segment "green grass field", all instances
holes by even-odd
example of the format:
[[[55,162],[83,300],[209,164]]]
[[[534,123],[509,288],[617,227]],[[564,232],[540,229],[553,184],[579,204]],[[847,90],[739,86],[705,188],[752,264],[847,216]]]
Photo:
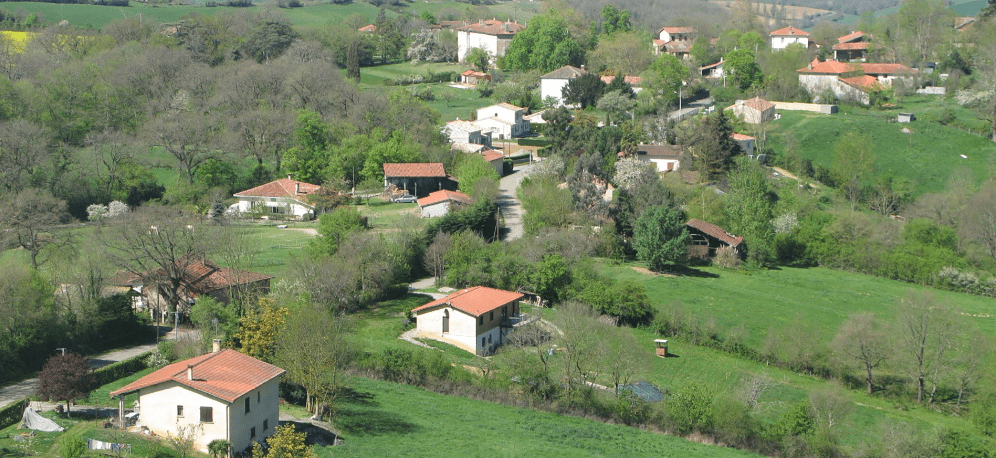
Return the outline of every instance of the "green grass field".
[[[433,393],[405,385],[355,378],[351,384],[356,393],[343,406],[335,424],[341,431],[346,444],[333,448],[319,448],[319,457],[420,456],[446,457],[487,456],[510,456],[579,457],[589,456],[636,457],[658,456],[669,457],[737,457],[756,456],[732,449],[706,445],[628,427],[557,415]]]
[[[785,147],[784,135],[791,134],[795,139],[802,157],[827,167],[832,165],[835,144],[844,133],[856,132],[869,136],[876,161],[875,176],[891,175],[912,179],[916,194],[941,191],[954,170],[963,167],[970,169],[980,183],[987,175],[991,157],[996,154],[996,145],[979,133],[988,129],[987,123],[976,119],[971,112],[943,99],[910,96],[894,109],[884,110],[845,107],[836,115],[822,115],[804,112],[783,111],[781,119],[774,121],[770,144],[778,152],[783,152]],[[946,108],[952,109],[959,125],[973,129],[971,133],[934,122]],[[891,122],[899,111],[915,112],[919,120],[908,124]],[[912,134],[902,133],[904,128],[911,130]]]

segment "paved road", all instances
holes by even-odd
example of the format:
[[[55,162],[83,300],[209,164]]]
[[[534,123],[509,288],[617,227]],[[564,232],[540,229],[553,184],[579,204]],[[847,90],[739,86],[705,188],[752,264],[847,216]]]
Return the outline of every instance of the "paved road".
[[[512,174],[501,178],[500,183],[501,194],[500,194],[497,202],[504,217],[506,231],[504,234],[504,240],[509,241],[518,239],[523,236],[523,223],[522,216],[524,212],[516,193],[523,178],[529,174],[536,165],[536,163],[516,165],[515,170]]]

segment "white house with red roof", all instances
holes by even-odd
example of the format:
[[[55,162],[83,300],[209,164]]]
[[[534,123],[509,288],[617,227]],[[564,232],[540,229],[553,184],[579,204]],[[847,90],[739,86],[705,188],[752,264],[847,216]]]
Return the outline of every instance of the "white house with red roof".
[[[896,79],[902,79],[910,83],[917,71],[902,64],[884,63],[847,63],[831,60],[821,62],[815,58],[808,66],[797,70],[800,85],[810,93],[814,98],[829,90],[833,92],[838,99],[859,102],[863,104],[871,103],[869,93],[891,86]]]
[[[519,301],[525,296],[521,293],[507,291],[480,286],[460,290],[412,310],[417,322],[418,337],[442,341],[478,355],[486,355],[502,344],[520,315]]]
[[[493,59],[504,55],[506,49],[516,34],[525,29],[524,25],[513,22],[494,20],[483,20],[457,28],[458,52],[458,61],[464,62],[471,49],[476,48],[485,49]]]
[[[383,185],[387,187],[393,185],[398,189],[406,190],[413,195],[426,195],[434,191],[441,190],[443,182],[447,177],[443,163],[384,163],[383,168],[385,180]]]
[[[792,26],[772,31],[769,35],[770,37],[771,48],[774,50],[784,49],[791,44],[800,44],[805,48],[809,48],[809,41],[810,33]]]
[[[756,141],[755,137],[739,133],[734,133],[730,135],[738,144],[743,152],[743,153],[747,155],[753,159],[753,154],[755,147]]]
[[[526,135],[530,132],[531,128],[529,121],[524,119],[527,109],[506,103],[501,103],[481,108],[476,111],[476,119],[474,123],[485,131],[491,132],[491,140],[500,139],[509,139]]]
[[[295,180],[289,175],[284,179],[280,179],[234,194],[239,202],[232,207],[239,213],[250,213],[261,208],[268,214],[282,215],[300,218],[306,218],[314,215],[314,206],[308,202],[307,196],[319,190],[320,186]]]
[[[679,58],[688,58],[690,51],[698,31],[693,27],[669,26],[664,26],[658,32],[658,38],[652,41],[653,50],[656,55],[667,53]]]
[[[727,108],[733,111],[734,115],[738,116],[746,122],[752,124],[760,124],[774,119],[775,115],[775,105],[769,101],[759,97],[755,97],[747,100],[738,100],[731,106]]]
[[[470,205],[472,201],[471,197],[459,191],[439,190],[431,193],[427,196],[417,201],[421,211],[422,217],[427,218],[444,216],[452,209],[461,206]]]
[[[492,165],[500,177],[504,176],[504,160],[505,156],[502,152],[491,149],[480,152],[484,161]]]
[[[110,393],[111,398],[119,398],[119,419],[124,413],[124,396],[133,393],[138,395],[139,424],[160,436],[175,436],[181,428],[194,431],[194,444],[198,450],[206,453],[208,444],[217,438],[231,442],[232,453],[239,453],[273,434],[278,423],[279,377],[286,372],[280,368],[230,349],[221,350],[216,340],[214,352],[171,364]]]

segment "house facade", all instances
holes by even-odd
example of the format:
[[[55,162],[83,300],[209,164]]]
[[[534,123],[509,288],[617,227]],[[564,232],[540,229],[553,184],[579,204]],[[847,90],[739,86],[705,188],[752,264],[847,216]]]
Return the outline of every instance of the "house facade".
[[[753,154],[755,147],[756,142],[756,138],[751,136],[739,133],[734,133],[730,136],[737,142],[744,154],[748,155],[749,157],[753,159]]]
[[[484,107],[477,110],[475,124],[486,131],[491,132],[491,140],[498,139],[509,139],[526,135],[530,133],[531,127],[529,121],[523,118],[526,112],[526,108],[519,107],[506,103],[501,103]]]
[[[431,193],[427,196],[418,200],[422,218],[440,217],[445,215],[455,208],[462,206],[470,205],[472,200],[469,196],[461,192],[457,191],[440,190]]]
[[[549,98],[554,99],[557,106],[564,106],[563,94],[563,90],[571,80],[588,72],[582,68],[579,68],[568,65],[541,76],[541,100],[545,101]]]
[[[525,26],[514,22],[505,22],[497,20],[482,20],[476,23],[462,26],[457,28],[458,49],[458,58],[460,62],[464,62],[471,49],[476,48],[484,49],[494,58],[504,56],[506,48],[517,33],[525,29]]]
[[[679,145],[662,145],[640,144],[636,148],[635,157],[639,160],[654,164],[658,173],[680,170],[680,162],[683,151]]]
[[[412,310],[417,322],[418,336],[445,342],[477,355],[485,355],[493,353],[494,349],[503,344],[507,336],[520,316],[519,301],[525,296],[521,293],[501,290],[480,286],[461,290]]]
[[[723,78],[725,74],[723,67],[724,63],[722,59],[720,61],[713,64],[708,65],[699,67],[699,71],[700,75],[706,78]]]
[[[442,163],[384,163],[383,167],[385,179],[384,186],[387,187],[393,185],[414,195],[427,195],[431,192],[441,190],[443,186],[443,182],[447,177]]]
[[[295,180],[289,175],[286,179],[280,179],[234,194],[238,201],[233,208],[239,213],[245,214],[260,210],[267,214],[288,216],[298,218],[308,218],[314,216],[314,206],[308,202],[307,196],[319,190],[320,186]]]
[[[698,31],[693,27],[677,27],[665,26],[658,31],[658,38],[652,41],[653,50],[656,55],[666,53],[682,59],[690,57],[690,51]]]
[[[791,26],[773,31],[769,33],[771,48],[774,50],[784,49],[791,44],[800,44],[805,48],[809,48],[809,41],[810,33],[794,27]]]
[[[452,144],[468,144],[490,146],[492,142],[491,133],[488,129],[480,125],[473,121],[468,121],[458,119],[447,122],[442,131],[449,139]]]
[[[193,431],[195,448],[206,453],[208,444],[215,439],[229,440],[233,454],[248,450],[254,442],[262,442],[276,431],[279,413],[279,378],[285,371],[277,367],[230,349],[220,350],[220,343],[216,341],[214,352],[171,364],[110,393],[111,398],[119,398],[119,418],[124,414],[124,396],[133,393],[138,395],[139,424],[160,436],[176,435],[181,429]]]
[[[737,100],[734,105],[727,109],[732,109],[734,114],[750,124],[758,124],[769,121],[774,119],[775,113],[775,105],[767,100],[755,97],[747,100]]]
[[[832,91],[838,99],[859,102],[866,105],[870,103],[870,93],[891,86],[896,79],[902,79],[908,83],[912,83],[912,78],[918,71],[902,64],[878,63],[848,63],[831,60],[821,62],[815,58],[807,67],[797,70],[800,84],[806,90],[815,98],[827,91]]]

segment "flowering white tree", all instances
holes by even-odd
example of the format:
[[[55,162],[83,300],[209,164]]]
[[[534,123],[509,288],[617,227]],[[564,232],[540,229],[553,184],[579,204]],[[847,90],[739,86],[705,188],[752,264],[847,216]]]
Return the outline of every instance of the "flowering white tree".
[[[631,188],[644,181],[656,179],[656,171],[653,165],[634,158],[626,158],[616,162],[613,180],[619,188]]]
[[[107,207],[107,214],[104,216],[107,218],[113,218],[127,214],[129,210],[128,205],[120,201],[112,201]]]
[[[87,207],[88,221],[99,221],[103,219],[107,216],[108,211],[108,206],[97,204],[92,204]]]

